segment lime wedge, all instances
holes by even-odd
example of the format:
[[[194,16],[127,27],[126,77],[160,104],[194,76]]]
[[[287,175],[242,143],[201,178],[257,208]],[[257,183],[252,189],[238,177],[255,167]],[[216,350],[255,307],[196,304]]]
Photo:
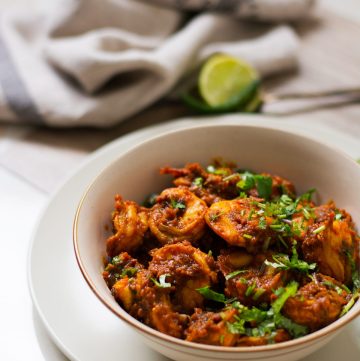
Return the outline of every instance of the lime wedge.
[[[255,69],[250,65],[244,61],[228,55],[222,54],[218,54],[211,57],[206,61],[201,70],[198,81],[198,86],[200,94],[206,103],[212,107],[218,107],[227,104],[252,83],[259,78]]]
[[[199,113],[206,114],[217,114],[228,113],[236,111],[245,112],[256,112],[259,108],[259,100],[261,104],[261,98],[258,97],[259,92],[258,90],[260,83],[259,79],[253,81],[248,85],[239,93],[235,95],[227,102],[219,106],[211,106],[206,103],[198,93],[198,89],[192,89],[192,91],[182,94],[182,99],[187,106],[193,109]],[[254,98],[257,98],[257,104],[252,104]]]

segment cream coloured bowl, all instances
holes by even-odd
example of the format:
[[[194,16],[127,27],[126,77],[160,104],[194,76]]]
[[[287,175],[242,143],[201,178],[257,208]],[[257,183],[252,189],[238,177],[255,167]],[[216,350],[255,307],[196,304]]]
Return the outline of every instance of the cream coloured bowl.
[[[120,194],[126,199],[142,202],[148,194],[158,191],[170,185],[170,177],[159,175],[159,168],[166,165],[182,166],[187,162],[199,162],[204,165],[209,164],[214,157],[220,156],[226,160],[235,161],[240,167],[282,175],[290,180],[296,185],[298,192],[303,192],[311,188],[317,188],[317,201],[325,202],[332,198],[340,208],[344,208],[351,213],[356,224],[360,225],[360,196],[357,188],[360,183],[360,167],[346,155],[330,146],[306,137],[266,126],[232,125],[223,125],[216,124],[194,126],[155,137],[131,149],[102,171],[86,191],[78,207],[74,223],[74,248],[79,266],[88,284],[98,298],[118,317],[136,330],[147,345],[170,358],[181,361],[242,360],[292,361],[302,358],[326,344],[350,321],[360,314],[359,300],[347,314],[327,327],[301,338],[273,345],[250,347],[222,347],[191,343],[165,335],[139,322],[122,309],[113,298],[102,277],[102,258],[105,254],[105,240],[108,235],[110,217],[113,207],[115,194]]]

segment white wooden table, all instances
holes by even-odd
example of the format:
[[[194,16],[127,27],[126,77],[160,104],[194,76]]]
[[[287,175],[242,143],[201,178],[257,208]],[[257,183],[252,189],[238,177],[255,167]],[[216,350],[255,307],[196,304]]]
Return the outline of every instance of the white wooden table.
[[[58,359],[60,353],[51,341],[33,309],[27,288],[26,261],[29,241],[39,215],[54,189],[65,176],[64,167],[59,170],[57,164],[67,164],[68,169],[75,169],[88,153],[114,137],[112,131],[96,133],[92,131],[82,131],[81,138],[78,131],[64,131],[40,130],[34,133],[30,128],[0,125],[0,253],[1,257],[0,270],[1,293],[0,298],[0,360],[8,361],[37,360],[49,360]],[[340,109],[316,114],[325,122],[329,121],[333,129],[360,139],[360,105],[355,105],[345,109]],[[161,119],[169,119],[178,113],[165,107],[152,109],[146,118],[137,117],[131,122],[116,129],[115,136],[120,135],[148,124],[154,114]],[[360,0],[323,0],[327,7],[337,11],[343,16],[360,23]],[[31,7],[45,4],[45,0],[0,0],[0,9],[15,5]],[[360,54],[360,31],[356,32],[356,26],[353,32],[349,31],[349,42]],[[360,84],[360,77],[354,80]],[[69,149],[65,148],[68,141]],[[360,69],[360,60],[357,65]],[[78,146],[74,147],[75,142]]]

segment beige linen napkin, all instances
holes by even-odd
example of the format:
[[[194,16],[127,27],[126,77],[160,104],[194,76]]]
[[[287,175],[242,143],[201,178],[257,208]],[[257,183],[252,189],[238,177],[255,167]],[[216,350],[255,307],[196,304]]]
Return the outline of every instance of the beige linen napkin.
[[[226,13],[232,13],[232,15],[241,18],[250,18],[267,21],[296,20],[307,17],[316,0],[149,0],[152,2],[165,5],[184,10],[201,11],[205,10],[218,11]]]
[[[263,76],[287,70],[296,66],[298,43],[297,36],[289,26],[276,26],[271,32],[256,38],[248,38],[245,24],[239,19],[223,13],[200,13],[188,20],[184,13],[173,8],[156,5],[152,2],[129,0],[63,0],[48,14],[6,13],[2,15],[0,38],[0,119],[5,121],[22,122],[60,127],[85,126],[106,127],[117,123],[138,112],[162,97],[166,96],[186,72],[212,53],[222,51],[244,58],[254,65]],[[259,15],[263,12],[275,14],[271,19],[288,19],[283,7],[285,3],[290,7],[289,0],[269,1],[262,0]],[[310,9],[312,1],[295,0],[295,9],[300,3]],[[294,12],[289,12],[289,19],[294,19]],[[255,14],[243,11],[242,16]],[[303,10],[299,16],[304,16]]]

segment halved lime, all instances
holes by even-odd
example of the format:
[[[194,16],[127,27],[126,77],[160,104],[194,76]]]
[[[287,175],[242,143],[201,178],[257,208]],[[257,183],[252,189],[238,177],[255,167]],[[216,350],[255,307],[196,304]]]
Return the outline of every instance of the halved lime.
[[[191,91],[182,94],[182,99],[185,103],[185,104],[199,113],[204,114],[219,114],[232,112],[236,111],[243,112],[256,112],[259,108],[259,103],[257,107],[253,103],[254,97],[259,99],[261,103],[261,98],[258,98],[259,90],[260,81],[258,79],[253,81],[248,85],[239,93],[235,95],[227,102],[221,105],[217,106],[211,106],[206,103],[202,98],[198,92],[198,89],[192,89]]]
[[[222,54],[218,54],[209,58],[205,63],[201,69],[198,81],[198,88],[201,96],[207,104],[213,107],[218,107],[229,103],[241,93],[246,88],[252,83],[259,78],[257,72],[251,65],[244,61],[228,55]]]

